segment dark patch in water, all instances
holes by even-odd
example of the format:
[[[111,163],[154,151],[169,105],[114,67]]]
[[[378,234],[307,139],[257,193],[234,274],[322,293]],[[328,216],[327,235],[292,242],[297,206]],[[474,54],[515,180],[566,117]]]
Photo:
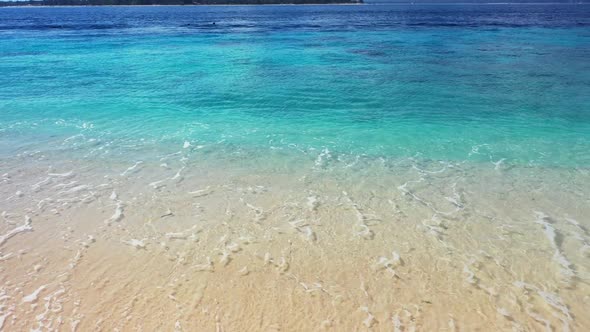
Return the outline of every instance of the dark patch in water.
[[[352,49],[354,50],[350,50],[349,53],[363,55],[370,57],[377,57],[375,58],[382,57],[386,57],[387,55],[387,53],[382,51],[370,49]]]
[[[42,52],[30,51],[28,52],[16,52],[0,53],[0,57],[9,57],[28,56],[36,56],[38,55],[47,54],[47,52]]]
[[[126,28],[129,26],[125,24],[33,24],[29,25],[0,25],[0,30],[97,30],[120,29]]]

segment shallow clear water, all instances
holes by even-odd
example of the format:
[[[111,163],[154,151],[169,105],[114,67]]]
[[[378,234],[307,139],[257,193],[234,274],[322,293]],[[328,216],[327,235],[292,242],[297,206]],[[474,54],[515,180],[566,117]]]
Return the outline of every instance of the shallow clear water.
[[[590,5],[382,6],[101,7],[97,8],[1,8],[0,13],[0,205],[3,221],[0,230],[0,326],[8,329],[151,330],[351,330],[588,330],[590,262]]]

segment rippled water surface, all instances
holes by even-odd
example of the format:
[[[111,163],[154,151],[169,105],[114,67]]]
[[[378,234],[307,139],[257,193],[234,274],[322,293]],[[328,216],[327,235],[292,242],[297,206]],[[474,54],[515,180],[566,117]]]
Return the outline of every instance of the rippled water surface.
[[[589,329],[590,221],[590,5],[381,6],[301,6],[0,8],[0,208],[2,215],[0,242],[0,329],[11,330],[301,330],[445,330],[584,331]]]

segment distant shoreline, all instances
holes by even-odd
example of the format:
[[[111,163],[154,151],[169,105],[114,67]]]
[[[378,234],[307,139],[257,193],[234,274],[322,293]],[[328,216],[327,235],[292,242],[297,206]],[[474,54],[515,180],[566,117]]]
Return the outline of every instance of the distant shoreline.
[[[354,3],[344,2],[342,3],[320,3],[298,4],[293,3],[275,4],[165,4],[143,5],[16,5],[12,6],[10,5],[6,6],[0,5],[0,8],[68,8],[101,7],[189,7],[193,6],[198,7],[205,7],[209,6],[214,7],[227,7],[250,6],[351,6],[368,5],[365,3]]]
[[[200,7],[207,6],[222,7],[226,6],[230,7],[235,6],[347,6],[368,5],[365,3],[319,3],[315,4],[193,4],[183,5],[179,4],[163,5],[41,5],[7,6],[0,6],[0,8],[49,8],[64,7],[68,8],[77,7],[83,8],[84,7],[185,7],[196,6]]]
[[[442,3],[422,3],[400,2],[384,2],[370,3],[362,2],[354,3],[350,2],[334,3],[315,3],[299,4],[293,3],[271,4],[184,4],[164,4],[142,5],[2,5],[2,1],[0,1],[0,8],[48,8],[63,7],[67,8],[80,7],[168,7],[197,6],[201,7],[205,6],[218,7],[256,6],[356,6],[360,5],[379,6],[404,5],[413,5],[417,6],[430,5],[450,6],[455,5],[470,5],[474,6],[487,5],[565,5],[569,6],[576,5],[590,5],[590,2],[573,3],[555,2],[490,2],[480,3],[464,2]]]
[[[0,0],[0,6],[7,7],[77,7],[100,6],[111,6],[115,7],[126,6],[248,6],[271,5],[339,5],[362,4],[365,0],[7,0]]]

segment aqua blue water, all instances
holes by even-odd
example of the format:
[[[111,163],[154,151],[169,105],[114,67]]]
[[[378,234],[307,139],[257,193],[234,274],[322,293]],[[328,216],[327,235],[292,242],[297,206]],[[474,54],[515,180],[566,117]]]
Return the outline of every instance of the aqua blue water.
[[[103,159],[157,156],[190,141],[217,156],[238,151],[253,155],[295,154],[328,149],[333,155],[390,158],[420,157],[429,160],[462,160],[486,162],[504,159],[509,164],[567,167],[590,167],[590,5],[523,6],[409,6],[212,7],[0,8],[0,158],[8,158],[24,151],[41,151],[48,154],[67,151],[71,158]]]

